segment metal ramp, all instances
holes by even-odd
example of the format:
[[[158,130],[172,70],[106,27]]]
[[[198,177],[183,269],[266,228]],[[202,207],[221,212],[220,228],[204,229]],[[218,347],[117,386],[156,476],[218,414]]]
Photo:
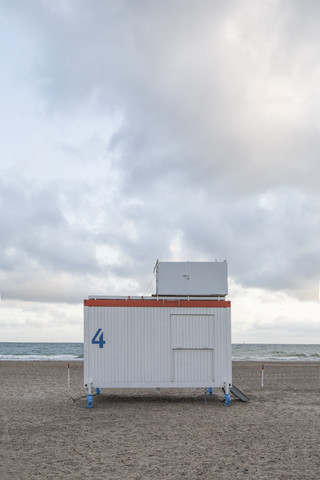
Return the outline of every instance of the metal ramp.
[[[236,387],[233,384],[231,388],[230,387],[230,392],[235,396],[238,398],[243,402],[250,402],[250,398],[242,392]]]

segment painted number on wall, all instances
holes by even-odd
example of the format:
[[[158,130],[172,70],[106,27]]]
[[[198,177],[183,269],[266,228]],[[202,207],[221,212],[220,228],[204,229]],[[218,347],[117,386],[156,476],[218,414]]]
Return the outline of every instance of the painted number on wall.
[[[99,346],[99,348],[103,348],[103,345],[106,343],[103,338],[103,333],[101,328],[99,328],[92,339],[92,344],[98,344]]]

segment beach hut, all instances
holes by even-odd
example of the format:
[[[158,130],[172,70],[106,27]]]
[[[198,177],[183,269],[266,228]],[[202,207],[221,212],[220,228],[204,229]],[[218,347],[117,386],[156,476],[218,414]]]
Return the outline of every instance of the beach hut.
[[[231,302],[225,299],[228,292],[227,262],[161,262],[157,261],[154,269],[156,280],[156,293],[149,297],[119,297],[91,296],[84,301],[84,383],[88,400],[87,406],[92,407],[92,394],[95,389],[98,394],[101,388],[207,388],[209,392],[218,387],[224,389],[226,406],[230,403],[230,389],[232,385],[231,316]]]

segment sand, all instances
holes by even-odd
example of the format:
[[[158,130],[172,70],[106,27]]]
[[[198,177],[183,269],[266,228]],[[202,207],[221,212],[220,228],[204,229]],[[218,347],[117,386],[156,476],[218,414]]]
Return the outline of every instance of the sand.
[[[71,390],[67,389],[67,362],[6,362],[0,363],[1,393],[0,418],[1,422],[0,479],[83,479],[96,477],[106,479],[195,479],[199,478],[234,479],[318,479],[320,475],[320,363],[270,363],[265,365],[265,387],[261,389],[261,364],[237,362],[233,366],[233,383],[250,396],[252,401],[249,405],[234,399],[230,408],[223,405],[223,393],[219,390],[204,403],[203,390],[161,390],[160,394],[153,390],[122,390],[102,391],[102,395],[94,397],[95,408],[87,410],[82,386],[83,365],[80,361],[71,364]]]

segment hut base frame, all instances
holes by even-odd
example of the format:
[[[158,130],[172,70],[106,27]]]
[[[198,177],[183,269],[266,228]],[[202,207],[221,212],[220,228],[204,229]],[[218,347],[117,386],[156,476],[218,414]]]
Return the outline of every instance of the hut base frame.
[[[87,395],[87,408],[93,408],[93,401],[92,390],[95,388],[96,395],[101,395],[101,387],[94,387],[92,383],[85,386],[85,388]],[[225,395],[225,400],[224,405],[228,407],[231,403],[230,390],[232,386],[229,382],[224,382],[222,389]],[[204,385],[196,385],[196,387],[191,387],[189,383],[186,387],[181,386],[177,387],[172,387],[172,384],[170,385],[166,383],[165,386],[159,387],[161,386],[153,387],[148,386],[148,389],[153,388],[157,389],[160,394],[160,388],[168,388],[172,389],[183,388],[200,388]],[[205,403],[206,405],[206,394],[213,395],[213,388],[219,388],[217,387],[209,387],[205,386],[204,395]],[[136,384],[133,386],[120,387],[119,384],[115,386],[105,388],[127,388],[144,389],[147,388],[142,386],[137,388]]]

